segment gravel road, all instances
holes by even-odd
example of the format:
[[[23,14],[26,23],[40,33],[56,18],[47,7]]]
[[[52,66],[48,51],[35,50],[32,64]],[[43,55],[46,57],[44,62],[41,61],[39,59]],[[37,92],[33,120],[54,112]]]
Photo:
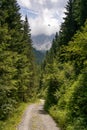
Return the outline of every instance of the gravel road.
[[[45,112],[43,108],[44,104],[44,102],[42,99],[41,102],[42,103],[36,104],[29,105],[29,106],[25,112],[22,118],[22,120],[20,124],[18,125],[17,130],[60,130],[60,128],[58,128],[56,124],[52,118],[49,116],[51,115],[49,115]]]

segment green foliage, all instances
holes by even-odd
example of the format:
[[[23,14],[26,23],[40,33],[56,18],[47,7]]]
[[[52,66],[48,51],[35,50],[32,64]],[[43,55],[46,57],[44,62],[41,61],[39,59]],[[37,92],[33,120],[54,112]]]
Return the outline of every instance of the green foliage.
[[[29,104],[27,103],[20,103],[14,111],[15,112],[11,115],[13,116],[10,116],[7,120],[1,121],[0,122],[0,130],[16,130],[17,125],[20,123],[22,116],[22,115],[24,112],[26,108]]]
[[[33,49],[34,54],[36,61],[36,63],[39,65],[41,65],[44,59],[45,55],[46,52],[44,50],[44,52],[37,50],[34,48]]]
[[[74,0],[76,1],[69,0],[69,1],[66,7],[67,10],[65,20],[61,27],[61,29],[59,33],[59,36],[53,40],[53,45],[49,52],[47,52],[45,61],[44,62],[43,67],[42,82],[42,87],[47,90],[46,93],[46,99],[45,108],[54,118],[61,127],[62,129],[67,130],[86,130],[87,128],[87,116],[86,118],[87,110],[87,104],[86,106],[87,98],[87,21],[85,22],[87,16],[86,13],[86,1],[78,0]],[[84,15],[82,17],[82,15],[83,10],[84,11]],[[76,17],[79,12],[81,14],[79,15]],[[74,25],[76,26],[74,28],[73,24]],[[80,7],[78,8],[75,7]],[[83,25],[82,27],[80,26]]]
[[[57,105],[53,105],[55,106],[51,106],[49,110],[50,115],[54,118],[58,125],[62,128],[64,128],[64,126],[66,123],[67,114],[67,110],[62,109],[64,110],[59,109]]]
[[[47,103],[46,107],[54,104],[57,103],[57,102],[60,98],[62,94],[62,97],[65,92],[65,88],[66,90],[67,86],[73,82],[74,75],[74,71],[73,66],[69,63],[62,64],[60,63],[61,64],[56,63],[56,60],[53,64],[49,65],[44,69],[46,69],[45,72],[46,70],[44,77],[43,76],[44,80],[44,86],[46,86],[47,84],[48,90],[47,98],[46,105]],[[60,87],[61,85],[61,89],[60,91]],[[61,102],[62,106],[63,106],[63,105]]]
[[[87,10],[86,12],[87,5],[87,1],[85,0],[74,0],[73,7],[73,12],[74,18],[76,22],[79,27],[83,25],[87,18]]]
[[[81,118],[83,119],[83,127],[85,122],[86,124],[87,120],[86,115],[87,111],[86,107],[87,108],[86,104],[87,100],[87,79],[86,81],[87,77],[87,73],[86,73],[84,74],[79,75],[78,79],[71,87],[72,89],[70,97],[69,95],[69,100],[67,104],[67,110],[68,108],[70,112],[69,113],[68,118],[74,117],[72,118],[77,118],[77,119],[75,119],[76,121],[78,118]],[[74,119],[72,119],[73,121]]]
[[[34,62],[34,58],[32,50],[33,50],[32,45],[30,30],[27,18],[26,16],[25,21],[21,21],[21,16],[19,12],[20,7],[18,5],[16,0],[2,0],[0,3],[0,46],[0,120],[4,120],[8,118],[14,111],[15,108],[19,102],[26,102],[30,100],[35,93],[36,89],[34,90],[36,78],[36,72]]]

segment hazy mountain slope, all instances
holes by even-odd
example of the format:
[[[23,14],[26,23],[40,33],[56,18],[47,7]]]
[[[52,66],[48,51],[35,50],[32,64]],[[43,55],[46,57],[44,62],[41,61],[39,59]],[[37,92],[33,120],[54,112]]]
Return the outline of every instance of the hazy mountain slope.
[[[45,51],[41,51],[34,49],[33,49],[36,61],[38,64],[41,64],[44,59],[46,51],[45,53]]]
[[[40,34],[42,35],[32,36],[33,45],[35,49],[36,48],[38,50],[49,50],[52,44],[52,41],[54,37],[54,35],[48,36],[49,35]]]

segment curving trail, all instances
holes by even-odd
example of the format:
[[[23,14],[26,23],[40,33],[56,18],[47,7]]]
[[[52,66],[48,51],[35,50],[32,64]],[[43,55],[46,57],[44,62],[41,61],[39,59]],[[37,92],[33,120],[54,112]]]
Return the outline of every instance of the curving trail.
[[[58,128],[56,124],[52,118],[51,117],[51,116],[46,113],[43,108],[44,104],[44,102],[42,99],[41,102],[42,103],[36,104],[29,105],[29,106],[25,112],[22,119],[21,123],[18,125],[17,130],[60,130],[60,128]]]

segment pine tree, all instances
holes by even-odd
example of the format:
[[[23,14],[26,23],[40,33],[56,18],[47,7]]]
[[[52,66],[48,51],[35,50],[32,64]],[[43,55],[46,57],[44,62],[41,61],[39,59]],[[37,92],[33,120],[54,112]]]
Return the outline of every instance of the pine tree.
[[[22,59],[19,63],[18,69],[19,67],[19,73],[18,71],[19,76],[18,76],[19,78],[20,76],[19,81],[21,77],[21,81],[23,82],[20,82],[19,89],[18,88],[19,98],[20,100],[25,101],[29,100],[30,96],[32,96],[33,92],[32,92],[35,85],[34,83],[35,77],[35,70],[34,61],[33,50],[31,37],[30,30],[31,32],[27,17],[26,15],[25,20],[23,23],[23,27],[22,42],[22,47],[20,53],[22,55]]]
[[[19,48],[21,48],[21,37],[20,37],[22,33],[21,32],[22,25],[21,22],[19,10],[19,7],[16,0],[6,1],[8,0],[2,0],[0,3],[0,37],[0,75],[0,107],[0,119],[6,118],[14,109],[13,109],[16,104],[18,100],[18,93],[17,95],[18,89],[18,81],[19,81],[17,77],[18,77],[18,70],[17,66],[22,56],[22,55],[19,54]],[[2,99],[4,99],[3,101],[2,103]]]
[[[62,23],[59,35],[59,41],[60,45],[67,45],[68,43],[71,39],[75,33],[77,28],[73,15],[73,0],[69,0],[66,6],[66,10],[65,15],[64,22]]]
[[[74,0],[73,7],[74,8],[73,11],[74,18],[77,24],[78,28],[79,29],[85,22],[87,18],[87,10],[86,12],[87,6],[87,1],[85,0]]]
[[[14,109],[18,102],[25,101],[29,101],[30,95],[32,96],[33,93],[32,93],[35,83],[35,76],[34,59],[32,49],[33,51],[32,44],[31,36],[30,32],[30,28],[29,26],[27,17],[26,16],[25,21],[21,21],[21,16],[19,12],[20,7],[18,5],[16,0],[2,0],[0,3],[0,46],[0,119],[4,119],[10,115],[13,111]],[[4,99],[3,101],[2,103],[2,99]]]
[[[24,28],[24,37],[27,37],[25,38],[27,41],[26,50],[28,47],[27,56],[29,60],[30,66],[29,67],[31,72],[30,79],[30,84],[31,90],[33,88],[34,84],[34,75],[35,67],[34,63],[35,65],[34,57],[32,44],[31,35],[30,31],[31,31],[28,21],[27,16],[25,17]]]

